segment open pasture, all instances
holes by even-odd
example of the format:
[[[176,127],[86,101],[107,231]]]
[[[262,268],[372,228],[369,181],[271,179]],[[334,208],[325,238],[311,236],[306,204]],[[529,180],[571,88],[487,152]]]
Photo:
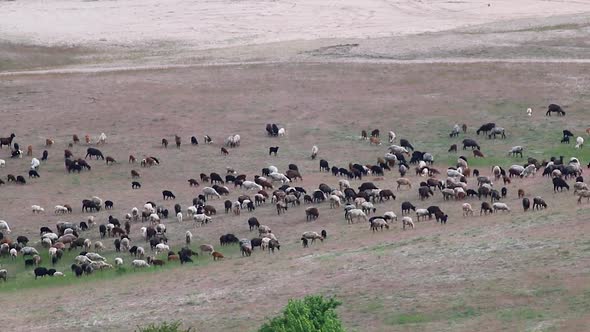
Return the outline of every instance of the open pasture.
[[[176,252],[184,243],[185,230],[193,232],[192,249],[208,242],[226,257],[219,262],[204,254],[184,266],[175,262],[134,272],[129,253],[114,253],[113,238],[102,239],[108,263],[122,256],[125,268],[94,272],[93,276],[74,277],[69,268],[80,249],[67,252],[55,268],[67,276],[34,280],[31,268],[25,269],[23,258],[0,257],[0,265],[10,273],[7,282],[0,282],[1,320],[8,330],[126,330],[138,324],[174,318],[203,331],[251,331],[291,299],[315,292],[339,297],[343,303],[338,312],[350,331],[521,331],[583,331],[590,319],[588,214],[590,203],[577,204],[573,190],[555,193],[549,177],[513,178],[504,201],[512,210],[479,217],[480,199],[468,198],[475,211],[474,217],[462,217],[461,201],[444,201],[440,192],[421,202],[416,189],[427,178],[415,176],[412,165],[407,175],[413,189],[396,190],[397,169],[351,181],[353,189],[368,181],[383,189],[392,189],[397,200],[374,203],[378,214],[393,210],[401,220],[400,204],[408,200],[420,209],[436,204],[450,217],[445,226],[432,219],[418,222],[412,212],[416,228],[403,230],[399,220],[382,232],[372,232],[367,221],[347,225],[342,208],[331,209],[328,202],[314,204],[319,210],[319,219],[306,222],[304,201],[279,216],[270,199],[251,213],[244,209],[239,216],[224,213],[223,202],[248,192],[229,184],[230,195],[206,201],[217,209],[213,222],[197,228],[185,210],[206,185],[198,174],[216,172],[224,176],[228,166],[251,179],[271,164],[284,173],[291,162],[298,166],[304,181],[293,182],[311,193],[321,182],[337,189],[339,178],[319,170],[319,159],[347,169],[349,163],[373,164],[388,151],[387,132],[393,129],[399,139],[408,139],[417,150],[432,153],[443,182],[447,166],[454,166],[459,155],[467,156],[470,168],[488,177],[494,164],[507,169],[514,164],[525,164],[528,156],[547,161],[551,156],[578,157],[585,168],[590,159],[590,146],[574,149],[575,143],[560,144],[564,128],[588,140],[585,130],[590,124],[588,66],[572,64],[487,64],[451,65],[286,64],[252,65],[70,75],[11,76],[0,81],[1,137],[15,133],[22,150],[32,144],[34,158],[47,149],[50,158],[39,167],[40,179],[27,178],[31,157],[12,159],[6,146],[0,152],[7,165],[0,169],[0,180],[10,174],[26,176],[27,185],[8,183],[0,187],[0,218],[11,225],[11,238],[24,234],[41,253],[42,266],[50,267],[46,250],[39,246],[39,228],[46,225],[54,230],[57,221],[81,222],[93,214],[98,224],[105,224],[110,214],[123,222],[126,213],[150,200],[171,210],[164,222],[169,243]],[[229,233],[249,240],[259,234],[248,229],[247,219],[253,216],[270,227],[282,245],[274,255],[255,249],[251,257],[242,257],[237,245],[219,247],[219,236]],[[95,147],[118,162],[108,166],[104,160],[88,160],[93,170],[69,175],[64,169],[63,149],[70,149],[76,158],[84,158],[87,147]],[[529,199],[541,195],[549,205],[546,210],[523,212],[516,190],[523,189]],[[81,201],[94,196],[114,202],[114,209],[83,214]],[[481,124],[491,121],[506,129],[507,139],[489,139],[474,132]],[[302,232],[327,230],[327,239],[303,249],[300,239]],[[471,150],[462,151],[460,143],[463,138],[476,138],[486,158],[474,158]],[[133,222],[129,238],[153,256],[138,230],[148,223]],[[155,155],[161,164],[147,168],[126,162],[130,153],[139,159]],[[370,145],[359,133],[380,128],[382,145]],[[287,130],[284,137],[268,137],[264,129],[267,123],[276,123]],[[226,136],[240,134],[241,146],[219,153]],[[550,102],[562,105],[567,116],[544,116]],[[141,172],[141,189],[131,189],[131,169]],[[54,215],[52,207],[65,204],[73,205],[72,214]],[[454,123],[469,125],[467,133],[449,138]],[[518,145],[525,147],[524,158],[507,156],[509,148]],[[180,204],[186,220],[179,224],[172,210],[175,203]],[[97,227],[81,234],[95,242],[100,238]],[[102,131],[108,136],[106,144],[98,146],[94,143]],[[171,190],[177,199],[163,201],[161,191]],[[44,207],[46,213],[32,214],[31,204]],[[312,145],[319,146],[318,158],[310,160]],[[268,147],[280,146],[276,157],[268,155]],[[451,144],[459,144],[458,154],[446,152]],[[75,133],[83,142],[67,147]],[[476,179],[470,176],[467,187],[477,189]],[[174,134],[183,138],[179,150],[174,143]],[[199,187],[189,187],[190,177],[200,181]],[[199,137],[197,147],[189,144],[192,135]],[[86,133],[93,137],[90,146],[83,143]],[[212,136],[213,144],[204,144],[203,135]],[[44,147],[47,137],[54,140],[52,147]],[[161,146],[162,137],[171,143],[166,149]],[[494,181],[494,189],[502,188],[502,181]],[[533,117],[526,116],[527,107],[533,108]]]

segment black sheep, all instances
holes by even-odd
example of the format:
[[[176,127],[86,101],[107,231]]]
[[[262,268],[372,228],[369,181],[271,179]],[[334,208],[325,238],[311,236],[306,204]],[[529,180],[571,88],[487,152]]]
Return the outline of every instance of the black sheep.
[[[37,277],[43,277],[48,274],[48,272],[47,268],[42,267],[38,267],[34,269],[35,279],[37,279]]]
[[[402,215],[409,214],[411,210],[415,211],[416,209],[416,207],[409,202],[406,201],[401,204],[402,214]]]
[[[106,200],[104,204],[105,205],[105,209],[112,209],[114,205],[115,204],[111,201],[110,200]]]
[[[280,147],[276,146],[274,147],[269,147],[269,156],[274,153],[274,154],[276,157],[279,149],[279,148]]]
[[[555,193],[559,188],[559,191],[562,191],[564,187],[565,188],[569,191],[569,185],[563,179],[559,178],[553,178],[552,183],[553,181],[554,191]]]
[[[114,244],[116,252],[120,252],[121,240],[117,238],[117,239],[114,240]]]
[[[165,200],[170,199],[174,199],[176,198],[174,194],[170,191],[168,190],[164,190],[163,192],[162,190],[163,199]]]
[[[196,136],[192,136],[191,139],[191,144],[194,145],[198,145],[198,141]]]
[[[48,151],[46,150],[44,150],[42,154],[41,162],[42,161],[47,161],[48,157]]]
[[[139,182],[135,181],[133,181],[132,184],[132,189],[137,189],[141,188],[141,184]]]
[[[40,176],[36,170],[29,170],[29,178],[33,177],[34,178],[39,178]]]
[[[321,232],[321,236],[325,239],[327,238],[327,234],[326,230],[322,230]]]
[[[102,224],[99,227],[100,237],[103,238],[106,236],[107,230],[106,225]]]
[[[522,202],[523,208],[525,212],[529,210],[530,206],[530,201],[527,197],[523,198]]]

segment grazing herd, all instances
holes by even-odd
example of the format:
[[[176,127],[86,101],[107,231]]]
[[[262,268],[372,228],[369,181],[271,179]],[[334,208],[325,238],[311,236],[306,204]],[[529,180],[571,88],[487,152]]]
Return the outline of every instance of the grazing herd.
[[[398,224],[402,230],[414,228],[433,219],[442,226],[451,221],[448,214],[435,204],[425,204],[440,195],[443,203],[458,201],[457,208],[465,218],[474,216],[474,208],[468,200],[479,201],[479,216],[501,213],[508,214],[514,212],[504,200],[509,196],[507,184],[536,176],[537,170],[543,168],[543,176],[551,179],[555,193],[571,190],[567,180],[575,179],[573,192],[578,198],[577,203],[590,202],[590,189],[582,177],[582,165],[578,159],[548,156],[548,161],[531,158],[509,166],[497,165],[487,171],[470,168],[467,156],[459,156],[456,163],[443,171],[435,168],[435,156],[412,145],[408,139],[398,138],[392,130],[388,132],[389,145],[373,164],[351,162],[343,167],[332,165],[325,159],[319,160],[319,172],[331,173],[338,185],[335,189],[325,183],[306,188],[293,183],[304,182],[301,169],[295,164],[290,164],[283,173],[275,166],[264,167],[259,175],[238,174],[232,167],[227,167],[225,176],[215,172],[200,174],[200,182],[192,178],[188,180],[189,186],[196,188],[203,186],[199,193],[183,211],[180,198],[168,189],[161,191],[163,202],[175,201],[173,218],[177,224],[174,228],[208,227],[216,222],[218,211],[215,205],[234,191],[241,191],[236,200],[224,199],[223,206],[226,214],[253,213],[269,205],[275,208],[278,216],[295,213],[302,204],[301,221],[316,225],[328,211],[321,211],[321,205],[343,210],[346,224],[366,223],[372,233],[386,232]],[[68,251],[81,250],[72,260],[69,273],[78,277],[102,270],[120,268],[127,262],[134,270],[177,263],[184,266],[198,256],[210,256],[215,262],[228,259],[210,243],[200,243],[198,253],[190,249],[195,242],[191,230],[184,230],[183,244],[176,252],[168,242],[167,228],[169,211],[164,205],[148,201],[139,208],[133,207],[119,219],[110,214],[103,224],[90,215],[80,222],[58,222],[54,229],[44,226],[40,228],[39,241],[31,241],[23,234],[11,239],[12,229],[7,221],[0,219],[0,258],[13,260],[22,255],[25,268],[33,268],[30,275],[35,278],[65,276],[66,272],[53,269]],[[280,251],[281,243],[268,225],[262,225],[254,215],[247,219],[248,231],[258,230],[258,237],[241,238],[231,233],[220,235],[219,242],[220,247],[237,246],[242,257],[251,257],[257,247],[271,254]],[[116,159],[103,153],[97,147],[88,147],[84,158],[75,158],[71,150],[64,150],[66,173],[92,171],[87,159],[104,160],[109,167],[116,167]],[[96,214],[114,211],[116,202],[95,196],[81,201],[81,213]],[[474,133],[486,135],[487,140],[508,139],[507,130],[490,122],[480,126]],[[522,188],[517,193],[525,212],[547,209],[549,205],[538,195],[530,200]],[[327,230],[306,231],[298,238],[304,248],[327,239]],[[41,160],[32,157],[29,178],[41,182],[40,171],[48,161],[48,151],[44,150]],[[389,207],[398,198],[394,192],[405,197],[415,197],[417,206],[406,198],[401,203],[401,219],[392,211],[376,214],[385,205]],[[474,158],[487,158],[478,142],[465,136],[461,141],[464,150],[471,149]],[[223,155],[229,155],[229,149],[241,147],[241,135],[233,134],[226,138],[220,148]],[[17,135],[0,138],[0,148],[5,145],[11,148],[11,158],[22,158],[22,152],[14,141]],[[368,134],[363,130],[360,136],[378,149],[381,144],[379,130],[375,129]],[[54,206],[53,213],[67,219],[74,211],[71,205],[61,203]],[[286,137],[286,130],[274,124],[266,124],[266,134],[271,137]],[[449,135],[452,140],[468,133],[467,125],[454,124]],[[151,168],[160,164],[160,159],[146,155],[140,162],[141,167]],[[510,158],[524,158],[525,147],[514,146],[507,152]],[[133,169],[131,173],[133,190],[142,188],[140,171]],[[395,188],[375,184],[396,171]],[[27,184],[24,176],[8,174],[4,186],[11,182]],[[566,115],[560,106],[551,104],[546,114]],[[33,215],[43,215],[46,210],[38,204],[29,208]],[[106,134],[102,133],[94,144],[108,147]],[[0,269],[0,279],[5,281],[13,272],[9,269]],[[562,143],[568,143],[574,133],[564,129]],[[278,158],[279,146],[270,146],[267,153]],[[110,264],[101,252],[114,252],[116,256]],[[313,145],[310,160],[316,160],[320,149]],[[39,253],[42,247],[47,250],[49,261],[45,262]],[[182,138],[176,134],[174,139],[177,149],[181,148]],[[578,136],[575,147],[582,150],[584,139]],[[46,139],[46,148],[57,145],[54,139]],[[448,149],[449,154],[458,153],[456,143]],[[195,135],[190,138],[192,147],[199,144]],[[71,144],[81,144],[78,136],[74,135]],[[203,140],[207,144],[213,144],[212,138],[206,135]],[[169,139],[163,138],[160,146],[167,148]],[[140,224],[139,231],[132,234],[133,224]],[[128,164],[135,164],[137,159],[130,154]],[[0,158],[0,167],[6,167],[6,161]],[[27,155],[32,156],[32,146],[28,146]],[[352,181],[360,181],[359,187],[351,185]],[[90,136],[86,135],[86,143],[91,144]]]

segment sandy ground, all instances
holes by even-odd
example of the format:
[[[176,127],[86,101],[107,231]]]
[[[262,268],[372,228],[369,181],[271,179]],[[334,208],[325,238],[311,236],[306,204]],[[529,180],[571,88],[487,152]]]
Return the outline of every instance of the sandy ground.
[[[0,30],[3,38],[12,41],[46,45],[96,45],[101,43],[130,45],[148,43],[183,43],[199,49],[204,49],[295,40],[308,40],[328,38],[370,38],[446,30],[454,28],[503,20],[553,16],[590,11],[590,3],[582,1],[537,1],[533,0],[509,1],[473,0],[469,1],[359,0],[317,1],[313,0],[288,1],[252,0],[241,1],[213,0],[199,1],[175,0],[164,2],[155,0],[99,1],[60,0],[53,1],[26,0],[0,3]]]

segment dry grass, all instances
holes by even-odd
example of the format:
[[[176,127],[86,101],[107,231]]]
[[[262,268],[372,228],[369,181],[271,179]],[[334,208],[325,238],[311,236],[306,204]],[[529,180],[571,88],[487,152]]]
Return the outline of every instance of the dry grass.
[[[579,156],[587,164],[589,155],[559,144],[560,130],[567,128],[581,135],[587,120],[588,66],[559,64],[549,65],[483,64],[465,65],[313,65],[246,66],[84,75],[47,75],[36,77],[14,77],[0,82],[2,110],[3,136],[14,130],[22,147],[33,143],[35,156],[40,154],[45,137],[55,138],[48,163],[41,166],[41,178],[21,187],[13,185],[2,186],[1,218],[8,221],[15,232],[37,240],[38,228],[63,219],[79,222],[87,215],[80,212],[80,200],[95,195],[115,201],[115,209],[95,215],[103,223],[110,213],[121,219],[129,209],[151,199],[168,207],[180,202],[184,210],[201,189],[189,188],[186,179],[231,166],[250,177],[272,163],[283,170],[291,161],[299,165],[305,180],[300,184],[310,190],[323,182],[335,187],[338,179],[318,171],[317,161],[308,160],[312,144],[320,147],[320,157],[342,167],[351,162],[372,163],[385,152],[385,146],[371,146],[357,138],[361,129],[395,130],[399,137],[409,138],[419,150],[433,152],[441,170],[457,158],[446,153],[449,144],[461,140],[447,137],[454,122],[468,122],[471,137],[475,126],[491,120],[508,129],[507,141],[479,139],[488,159],[476,163],[484,175],[496,161],[505,166],[524,161],[504,155],[511,145],[524,144],[531,156],[547,158],[551,155]],[[281,241],[281,251],[273,255],[256,251],[251,258],[241,258],[236,248],[223,248],[226,260],[214,263],[203,257],[196,266],[170,267],[158,272],[116,274],[112,272],[87,279],[60,281],[22,281],[33,277],[22,272],[1,287],[4,306],[0,318],[8,330],[129,330],[138,324],[175,318],[204,331],[253,330],[267,317],[279,311],[289,298],[315,293],[335,295],[345,303],[339,310],[347,328],[353,331],[410,331],[579,330],[589,322],[587,214],[588,205],[578,206],[572,193],[553,194],[549,179],[538,177],[513,181],[506,201],[514,212],[487,217],[462,218],[459,202],[443,202],[439,194],[428,202],[418,202],[415,190],[399,192],[397,201],[378,204],[378,214],[391,209],[400,215],[399,204],[407,199],[422,207],[438,205],[451,217],[446,227],[429,221],[417,223],[417,229],[402,231],[398,224],[390,231],[372,234],[366,224],[345,225],[342,212],[322,203],[318,222],[306,223],[303,207],[293,208],[280,218],[269,204],[239,217],[223,214],[222,200],[212,200],[219,213],[212,224],[196,230],[190,222],[167,221],[169,238],[177,247],[183,241],[184,231],[190,228],[197,237],[194,242],[216,244],[220,235],[231,232],[241,237],[252,237],[245,220],[252,215],[271,227]],[[120,162],[108,168],[103,162],[91,161],[93,171],[71,176],[63,171],[62,153],[72,134],[107,134],[109,138],[102,151]],[[550,205],[549,210],[523,214],[515,191],[523,187],[529,196],[542,195]],[[29,206],[37,203],[48,209],[65,202],[75,207],[72,216],[30,215]],[[304,230],[328,230],[328,240],[303,250],[297,239]],[[160,156],[163,164],[148,170],[126,164],[128,154]],[[219,155],[219,144],[232,132],[241,134],[243,143],[226,157]],[[25,174],[30,160],[10,160],[0,174]],[[288,134],[285,138],[267,138],[263,126],[271,121],[286,127]],[[543,108],[552,101],[566,106],[567,117],[543,117]],[[174,133],[183,136],[183,148],[160,148],[161,137],[173,138]],[[190,135],[213,135],[215,145],[188,146]],[[142,173],[142,190],[131,190],[129,172],[133,167]],[[397,171],[376,182],[379,187],[393,188]],[[178,198],[174,203],[160,200],[162,189],[172,190]],[[279,157],[268,157],[268,146],[280,146]],[[139,244],[139,223],[133,226],[131,239]],[[86,145],[73,148],[75,156],[83,156]],[[525,118],[526,106],[536,111],[532,119]],[[84,235],[96,240],[98,232],[94,230]],[[231,200],[243,192],[232,189]],[[16,285],[35,288],[14,291]],[[422,179],[410,176],[415,185]],[[82,304],[84,315],[76,316]],[[7,160],[6,148],[0,155]],[[0,263],[11,267],[5,258]]]

